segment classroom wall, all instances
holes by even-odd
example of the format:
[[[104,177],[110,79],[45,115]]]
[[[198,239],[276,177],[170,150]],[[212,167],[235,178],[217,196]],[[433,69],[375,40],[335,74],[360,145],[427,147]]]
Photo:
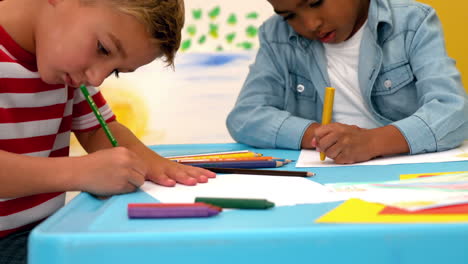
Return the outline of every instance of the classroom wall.
[[[215,0],[186,0],[186,21],[181,48],[176,58],[176,71],[164,67],[160,62],[156,61],[130,74],[121,74],[119,79],[109,78],[100,88],[120,121],[125,124],[142,140],[148,145],[163,144],[211,143],[233,142],[225,126],[225,117],[233,105],[258,47],[257,33],[259,25],[274,12],[266,0],[248,1],[248,4],[241,4],[237,1]],[[457,64],[465,77],[464,82],[468,85],[468,53],[464,51],[468,39],[465,32],[468,25],[467,12],[468,2],[457,0],[448,1],[438,0],[422,0],[434,6],[439,13],[445,30],[449,54],[457,60]],[[73,136],[71,155],[85,154]]]
[[[449,1],[445,0],[419,0],[422,2],[430,5],[435,8],[441,20],[445,35],[447,48],[449,55],[457,61],[457,67],[461,72],[465,90],[468,90],[468,34],[467,36],[468,28],[468,1],[460,0],[453,0]]]

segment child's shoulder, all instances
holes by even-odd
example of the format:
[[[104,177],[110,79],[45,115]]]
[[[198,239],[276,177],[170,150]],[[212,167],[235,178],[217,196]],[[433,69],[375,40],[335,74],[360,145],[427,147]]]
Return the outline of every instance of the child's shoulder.
[[[394,29],[397,33],[399,31],[403,32],[408,31],[413,31],[417,30],[423,21],[427,18],[430,13],[435,13],[435,10],[430,6],[426,4],[412,0],[379,0],[382,1],[388,1],[391,11],[394,25]]]
[[[413,12],[418,11],[428,14],[433,8],[427,4],[423,3],[413,0],[388,0],[389,3],[392,9],[395,9],[399,11],[404,11],[405,9],[410,12],[413,11]]]
[[[266,41],[271,42],[279,42],[277,43],[287,42],[292,36],[296,36],[297,34],[288,24],[281,16],[273,15],[263,23],[260,28],[260,32],[261,38]]]

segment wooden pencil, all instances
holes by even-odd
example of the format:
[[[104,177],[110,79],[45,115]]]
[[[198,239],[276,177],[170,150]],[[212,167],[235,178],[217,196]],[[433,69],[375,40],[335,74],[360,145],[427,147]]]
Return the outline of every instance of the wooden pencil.
[[[314,176],[315,174],[316,173],[304,171],[297,171],[275,170],[265,170],[249,169],[227,168],[219,168],[205,167],[201,167],[203,168],[211,171],[217,173],[238,174],[244,174],[261,175],[282,176],[308,177]]]
[[[202,153],[186,155],[170,156],[165,157],[169,159],[182,158],[192,157],[209,156],[220,155],[233,154],[248,153],[253,151],[245,150],[240,150],[238,151],[230,151],[220,152]]]
[[[183,164],[194,163],[202,163],[221,162],[225,162],[246,161],[261,161],[259,160],[268,161],[280,161],[285,163],[289,163],[293,161],[287,159],[275,158],[270,156],[266,156],[264,157],[253,157],[233,158],[229,158],[199,159],[188,159],[172,160],[181,163],[185,163]]]
[[[284,162],[276,161],[239,161],[235,162],[223,162],[201,163],[196,163],[186,164],[188,165],[198,167],[224,168],[250,168],[248,169],[257,168],[275,168],[283,166],[285,164]]]
[[[264,156],[260,153],[248,152],[244,153],[230,154],[224,154],[207,156],[203,156],[183,157],[176,157],[178,158],[171,157],[168,159],[172,160],[176,160],[195,159],[203,159],[222,158],[230,158],[249,157],[257,157]]]

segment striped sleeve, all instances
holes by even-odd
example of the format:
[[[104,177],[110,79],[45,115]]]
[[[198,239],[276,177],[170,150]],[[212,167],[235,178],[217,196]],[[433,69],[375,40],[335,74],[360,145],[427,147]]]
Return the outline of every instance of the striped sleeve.
[[[72,131],[77,132],[85,132],[97,129],[100,125],[98,121],[88,103],[82,94],[80,89],[75,89],[74,94],[74,99],[72,123]],[[95,87],[89,86],[87,88],[90,94],[98,107],[103,117],[108,123],[117,119],[99,90]]]

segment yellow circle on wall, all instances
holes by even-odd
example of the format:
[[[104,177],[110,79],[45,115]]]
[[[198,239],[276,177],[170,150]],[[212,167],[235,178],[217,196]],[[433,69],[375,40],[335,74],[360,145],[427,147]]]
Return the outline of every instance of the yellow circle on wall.
[[[105,85],[100,88],[103,95],[109,105],[116,116],[118,122],[124,125],[128,128],[140,139],[146,134],[148,125],[148,109],[145,101],[139,93],[135,90],[131,90],[130,87],[120,86],[114,84],[112,85]]]

